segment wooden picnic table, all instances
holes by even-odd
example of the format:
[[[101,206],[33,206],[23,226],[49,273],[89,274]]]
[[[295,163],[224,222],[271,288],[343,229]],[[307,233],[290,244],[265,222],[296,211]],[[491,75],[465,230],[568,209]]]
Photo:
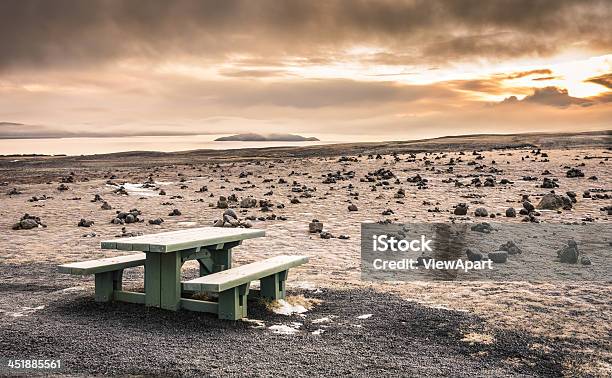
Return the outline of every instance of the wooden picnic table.
[[[102,241],[101,248],[131,251],[140,251],[146,253],[145,270],[145,298],[144,302],[147,306],[158,307],[175,311],[181,308],[181,267],[186,260],[198,260],[200,267],[200,277],[232,268],[232,248],[240,245],[243,240],[265,236],[265,231],[258,229],[203,227],[161,233]]]

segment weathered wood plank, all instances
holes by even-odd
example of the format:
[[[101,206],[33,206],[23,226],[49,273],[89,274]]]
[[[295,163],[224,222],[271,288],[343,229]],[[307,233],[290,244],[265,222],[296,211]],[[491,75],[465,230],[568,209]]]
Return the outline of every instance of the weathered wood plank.
[[[111,300],[113,296],[113,287],[114,289],[113,280],[113,272],[112,271],[108,272],[104,272],[95,274],[95,302],[107,302]]]
[[[113,294],[114,300],[119,301],[140,304],[145,304],[146,297],[145,293],[134,292],[122,291],[115,291]]]
[[[66,264],[58,266],[59,272],[63,273],[79,275],[86,275],[119,270],[143,265],[145,262],[145,253],[137,253],[129,255],[113,257]]]
[[[272,258],[237,267],[183,282],[183,287],[188,290],[214,292],[221,292],[248,282],[270,276],[308,262],[308,256],[277,256]]]
[[[180,298],[180,307],[187,310],[200,312],[204,312],[218,314],[218,307],[219,309],[218,303],[214,302],[204,301],[184,298]]]
[[[101,248],[109,249],[133,250],[166,253],[202,246],[214,246],[237,242],[248,239],[265,236],[265,231],[256,229],[227,228],[211,227],[198,228],[174,231],[148,235],[101,241]]]

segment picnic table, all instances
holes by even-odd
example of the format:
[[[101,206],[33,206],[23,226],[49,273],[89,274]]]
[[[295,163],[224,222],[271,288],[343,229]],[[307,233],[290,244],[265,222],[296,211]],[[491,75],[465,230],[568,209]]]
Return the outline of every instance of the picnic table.
[[[95,274],[95,289],[96,301],[103,302],[114,300],[145,304],[150,307],[157,307],[173,311],[181,309],[216,313],[222,319],[239,319],[247,314],[247,303],[251,280],[261,280],[260,296],[275,299],[285,298],[285,284],[289,268],[305,263],[309,259],[304,256],[278,256],[233,268],[232,263],[232,249],[240,245],[243,240],[265,236],[265,231],[257,229],[203,227],[132,237],[101,241],[101,248],[140,252],[130,255],[66,264],[59,266],[60,272],[71,274]],[[122,287],[123,270],[130,267],[145,266],[144,293],[124,291]],[[181,281],[181,268],[184,262],[189,260],[197,260],[199,264],[199,277],[193,280]],[[187,296],[195,292],[219,293],[217,302],[192,299]]]

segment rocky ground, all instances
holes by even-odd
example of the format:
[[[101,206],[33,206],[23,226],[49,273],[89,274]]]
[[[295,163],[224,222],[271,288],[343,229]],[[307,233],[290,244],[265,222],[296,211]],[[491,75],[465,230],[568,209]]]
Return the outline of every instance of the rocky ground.
[[[508,266],[528,265],[535,254],[522,239],[536,239],[545,224],[605,225],[612,223],[611,151],[605,147],[505,146],[500,149],[441,148],[439,152],[356,151],[342,155],[329,153],[290,157],[207,160],[175,158],[145,160],[136,154],[105,156],[98,159],[0,158],[1,197],[0,230],[2,283],[0,347],[17,355],[57,353],[71,363],[70,373],[195,375],[208,370],[213,376],[241,372],[262,376],[265,368],[284,368],[288,375],[319,373],[393,374],[398,369],[433,375],[472,375],[484,367],[493,375],[611,374],[611,288],[610,281],[594,282],[579,277],[589,277],[589,272],[606,272],[609,255],[590,256],[590,266],[577,255],[575,261],[565,262],[554,251],[569,246],[563,237],[553,240],[538,262],[569,268],[575,276],[559,281],[537,273],[531,279],[508,282],[364,282],[360,274],[360,223],[365,222],[444,222],[525,225],[528,234],[513,238],[523,253],[506,257]],[[303,317],[274,315],[255,304],[249,318],[264,320],[264,328],[248,323],[223,323],[203,314],[172,314],[124,304],[98,305],[91,299],[93,279],[62,276],[54,272],[56,264],[119,255],[98,248],[101,239],[215,224],[266,229],[267,237],[245,241],[233,255],[238,265],[282,253],[309,255],[311,263],[291,271],[289,285],[293,292],[324,300]],[[134,268],[125,281],[135,288],[142,286],[142,271]],[[300,329],[292,335],[276,335],[271,327],[279,324]],[[185,265],[185,275],[195,274],[195,264],[190,262]],[[220,353],[230,348],[232,352],[224,363]],[[245,352],[229,346],[251,344]],[[372,313],[371,319],[356,319],[361,315]],[[329,324],[314,322],[330,316]]]

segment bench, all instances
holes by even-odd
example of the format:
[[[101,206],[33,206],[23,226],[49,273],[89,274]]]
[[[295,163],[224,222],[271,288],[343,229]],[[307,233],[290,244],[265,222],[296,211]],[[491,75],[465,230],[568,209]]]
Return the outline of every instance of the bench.
[[[218,308],[218,318],[236,320],[247,316],[247,299],[251,281],[260,280],[260,296],[274,300],[285,298],[285,283],[289,269],[308,262],[308,256],[292,256],[282,255],[214,273],[191,280],[182,282],[183,289],[189,291],[219,293]],[[182,300],[184,307],[190,303]]]
[[[127,293],[122,291],[122,285],[123,269],[145,265],[146,256],[144,252],[130,255],[92,260],[61,265],[58,268],[61,273],[77,275],[86,275],[95,274],[95,300],[98,302],[106,302],[115,299],[124,299],[118,298],[133,293]]]

